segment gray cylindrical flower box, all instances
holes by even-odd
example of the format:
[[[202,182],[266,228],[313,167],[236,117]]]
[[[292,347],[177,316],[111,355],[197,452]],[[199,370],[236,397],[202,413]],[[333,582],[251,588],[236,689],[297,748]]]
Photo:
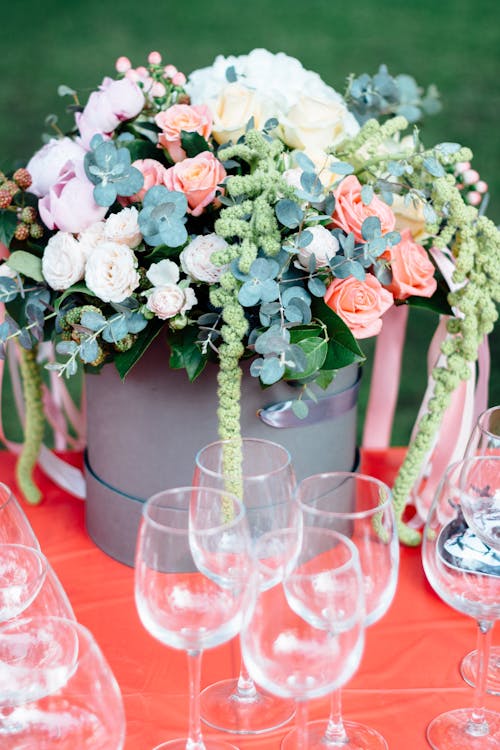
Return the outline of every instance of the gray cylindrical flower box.
[[[137,532],[143,503],[152,494],[166,488],[191,485],[196,452],[206,444],[218,439],[217,422],[217,367],[210,364],[195,382],[190,383],[184,370],[169,369],[169,351],[163,342],[153,343],[123,382],[112,364],[106,365],[99,374],[86,376],[87,416],[87,446],[85,469],[87,486],[86,523],[90,536],[103,551],[122,562],[133,565]],[[317,472],[354,469],[356,462],[356,422],[359,367],[351,366],[340,371],[327,391],[317,390],[319,404],[311,404],[309,417],[305,420],[296,419],[287,404],[297,394],[296,387],[283,382],[263,390],[256,379],[245,372],[242,384],[242,436],[268,439],[282,444],[291,452],[298,479]],[[271,426],[262,419],[272,423],[286,426]]]

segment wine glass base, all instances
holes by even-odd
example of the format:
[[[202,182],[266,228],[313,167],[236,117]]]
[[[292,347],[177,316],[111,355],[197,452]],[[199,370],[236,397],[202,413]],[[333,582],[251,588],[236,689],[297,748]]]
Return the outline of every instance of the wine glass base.
[[[429,725],[427,729],[427,739],[433,750],[483,750],[497,750],[500,746],[500,714],[494,711],[485,711],[485,733],[472,734],[466,730],[470,723],[472,708],[464,708],[450,711],[442,714],[435,718]]]
[[[341,742],[329,741],[326,735],[328,724],[328,720],[319,720],[307,723],[308,737],[308,741],[307,746],[308,750],[327,750],[337,748],[345,748],[345,750],[388,750],[388,745],[385,739],[375,730],[357,722],[345,721],[343,723],[348,738],[348,742]],[[285,736],[281,745],[281,750],[296,750],[296,730],[294,729]]]
[[[224,742],[220,740],[208,738],[203,738],[203,743],[205,750],[238,750],[237,747],[229,743]],[[185,737],[184,739],[176,739],[168,741],[156,746],[152,750],[186,750],[188,741]]]
[[[487,672],[487,680],[486,689],[487,693],[494,695],[500,695],[500,647],[493,647],[490,652],[490,655]],[[475,650],[467,654],[462,660],[460,666],[460,671],[461,675],[466,682],[473,687],[475,687],[476,681],[478,662],[478,652]]]
[[[201,717],[204,723],[218,730],[241,734],[260,734],[280,727],[287,723],[293,716],[295,711],[295,705],[293,701],[279,698],[259,689],[254,699],[239,699],[237,693],[238,679],[228,679],[210,685],[201,692],[200,703]]]

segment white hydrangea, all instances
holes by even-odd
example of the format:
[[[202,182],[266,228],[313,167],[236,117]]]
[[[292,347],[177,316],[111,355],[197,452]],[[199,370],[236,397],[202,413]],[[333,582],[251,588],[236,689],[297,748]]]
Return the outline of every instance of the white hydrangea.
[[[140,279],[137,270],[137,260],[131,249],[126,245],[115,242],[105,241],[92,252],[87,261],[85,276],[85,282],[89,289],[100,299],[105,302],[120,302],[132,294],[139,284]]]
[[[71,233],[59,231],[49,239],[42,258],[42,273],[48,285],[55,290],[65,290],[77,282],[83,279],[85,271],[85,255],[79,243]]]

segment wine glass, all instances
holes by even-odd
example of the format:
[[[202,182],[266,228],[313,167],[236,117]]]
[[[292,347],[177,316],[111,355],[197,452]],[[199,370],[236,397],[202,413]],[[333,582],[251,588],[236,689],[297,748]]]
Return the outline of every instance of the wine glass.
[[[384,483],[370,476],[349,472],[332,472],[307,477],[298,484],[296,496],[302,510],[305,525],[330,529],[344,534],[355,544],[359,554],[364,586],[367,627],[376,622],[385,614],[393,599],[397,585],[399,562],[399,545],[391,492]],[[332,695],[330,715],[328,720],[313,721],[309,725],[309,748],[330,748],[345,747],[351,750],[384,750],[388,747],[385,739],[375,729],[353,721],[345,721],[342,716],[340,690],[336,690]],[[295,732],[293,731],[283,739],[282,750],[291,750],[295,742]]]
[[[500,456],[500,406],[493,406],[485,411],[480,415],[472,432],[465,452],[464,457],[469,458],[477,455]],[[487,673],[487,692],[496,695],[500,695],[500,647],[494,645],[491,649]],[[475,686],[476,677],[478,666],[478,650],[472,650],[462,660],[460,666],[461,675],[468,684]],[[498,498],[491,503],[492,518],[488,522],[489,531],[496,529],[496,539],[481,537],[481,529],[475,529],[475,533],[490,546],[494,546],[500,544],[500,513],[499,502]],[[464,505],[464,513],[470,524],[466,509]],[[488,516],[482,515],[483,521]]]
[[[209,486],[229,489],[243,500],[253,544],[265,533],[282,529],[296,530],[297,539],[301,528],[301,514],[294,497],[295,477],[289,452],[282,445],[266,440],[243,437],[242,441],[218,441],[204,447],[198,452],[193,483],[198,486]],[[239,677],[219,681],[205,688],[201,695],[201,712],[203,721],[216,729],[241,734],[258,734],[283,725],[293,716],[294,706],[292,701],[284,700],[256,688],[242,659]]]
[[[50,567],[46,558],[38,548],[17,544],[0,544],[0,622],[5,622],[21,615],[28,617],[41,614],[59,616],[75,619],[72,607],[59,581]]]
[[[145,503],[138,536],[135,571],[135,599],[140,618],[145,628],[162,643],[176,649],[184,650],[188,653],[190,709],[188,738],[169,741],[160,746],[175,750],[183,750],[187,747],[211,750],[222,750],[234,747],[223,742],[202,739],[199,709],[201,651],[228,641],[239,632],[253,581],[253,564],[244,506],[234,495],[216,488],[186,487],[172,489],[156,494]]]
[[[121,695],[113,674],[89,631],[73,620],[56,617],[35,616],[31,618],[19,618],[0,625],[0,745],[3,750],[23,750],[56,748],[60,750],[122,750],[125,736],[125,717]]]
[[[296,702],[296,728],[294,735],[297,750],[313,747],[308,738],[307,701],[324,696],[347,682],[359,665],[364,643],[364,587],[358,552],[354,544],[343,535],[329,529],[304,525],[300,548],[295,560],[285,571],[283,582],[269,588],[260,588],[253,611],[248,614],[240,636],[244,660],[253,679],[271,693]],[[260,560],[261,575],[266,578],[273,566],[268,567],[267,553]],[[274,532],[278,537],[287,532]]]
[[[0,543],[12,543],[23,544],[33,547],[40,548],[37,538],[25,514],[11,490],[8,486],[0,482]]]
[[[475,457],[454,463],[448,468],[438,489],[424,529],[422,555],[425,572],[432,587],[447,604],[460,612],[475,618],[478,624],[478,672],[472,708],[462,708],[446,712],[435,718],[427,728],[427,738],[431,747],[437,750],[462,750],[476,747],[482,750],[497,749],[500,745],[500,713],[484,709],[486,676],[492,628],[495,621],[500,615],[500,555],[481,541],[468,526],[463,513],[463,500],[469,496],[476,497],[482,482],[486,480],[490,491],[500,492],[500,457]],[[484,462],[490,464],[486,476]]]

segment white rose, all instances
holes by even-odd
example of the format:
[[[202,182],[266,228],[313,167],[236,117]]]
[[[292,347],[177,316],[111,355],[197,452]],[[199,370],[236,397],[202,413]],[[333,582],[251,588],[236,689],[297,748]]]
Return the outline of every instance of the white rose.
[[[87,261],[85,276],[85,281],[90,290],[100,299],[105,302],[120,302],[131,294],[139,284],[140,279],[136,269],[137,262],[134,254],[128,246],[114,242],[106,241],[93,251]]]
[[[63,166],[69,161],[82,162],[86,151],[78,144],[69,137],[65,137],[60,139],[53,138],[37,152],[33,156],[27,165],[27,169],[32,177],[32,183],[28,191],[40,198],[48,194],[53,185],[58,181],[58,177]]]
[[[302,267],[308,268],[311,255],[315,256],[317,267],[327,266],[329,259],[335,256],[339,248],[339,243],[336,237],[334,237],[328,229],[321,225],[311,227],[307,227],[306,231],[311,233],[313,237],[312,241],[306,246],[300,249],[297,258]]]
[[[148,294],[147,303],[147,308],[159,318],[165,320],[185,312],[193,307],[197,300],[193,290],[189,288],[182,288],[174,284],[167,284],[167,285],[156,287]]]
[[[338,94],[334,97],[321,99],[310,95],[302,95],[290,109],[284,117],[280,118],[280,123],[283,139],[288,146],[302,150],[315,149],[325,150],[330,146],[338,144],[347,137],[356,135],[359,130],[359,125],[353,116],[348,110],[342,97]]]
[[[218,281],[228,266],[216,266],[211,260],[212,253],[222,250],[228,246],[225,240],[214,233],[211,234],[198,236],[186,246],[180,254],[180,260],[183,271],[193,279],[200,282],[214,283]]]
[[[160,261],[152,264],[146,273],[147,277],[152,284],[159,287],[177,283],[179,281],[180,273],[178,266],[172,261],[168,259],[164,259]]]
[[[6,262],[2,262],[1,264],[0,262],[0,277],[7,277],[12,279],[16,279],[17,274],[15,270],[9,267],[9,266]]]
[[[115,214],[111,214],[106,220],[104,228],[105,239],[115,242],[128,245],[131,249],[137,247],[142,240],[142,236],[138,222],[138,210],[134,207],[128,207]]]
[[[94,223],[83,232],[78,235],[78,239],[82,250],[87,259],[93,251],[95,249],[103,242],[105,241],[104,231],[105,223],[104,221],[100,221]]]
[[[84,278],[85,268],[85,256],[79,243],[71,233],[59,231],[49,239],[42,258],[42,272],[46,281],[51,288],[57,290],[64,290]]]
[[[276,109],[271,100],[239,83],[232,83],[225,86],[216,99],[208,100],[207,104],[212,112],[213,120],[212,134],[217,143],[221,144],[231,140],[235,143],[245,132],[247,123],[253,117],[256,129],[262,129],[266,121],[272,116],[276,114]]]

